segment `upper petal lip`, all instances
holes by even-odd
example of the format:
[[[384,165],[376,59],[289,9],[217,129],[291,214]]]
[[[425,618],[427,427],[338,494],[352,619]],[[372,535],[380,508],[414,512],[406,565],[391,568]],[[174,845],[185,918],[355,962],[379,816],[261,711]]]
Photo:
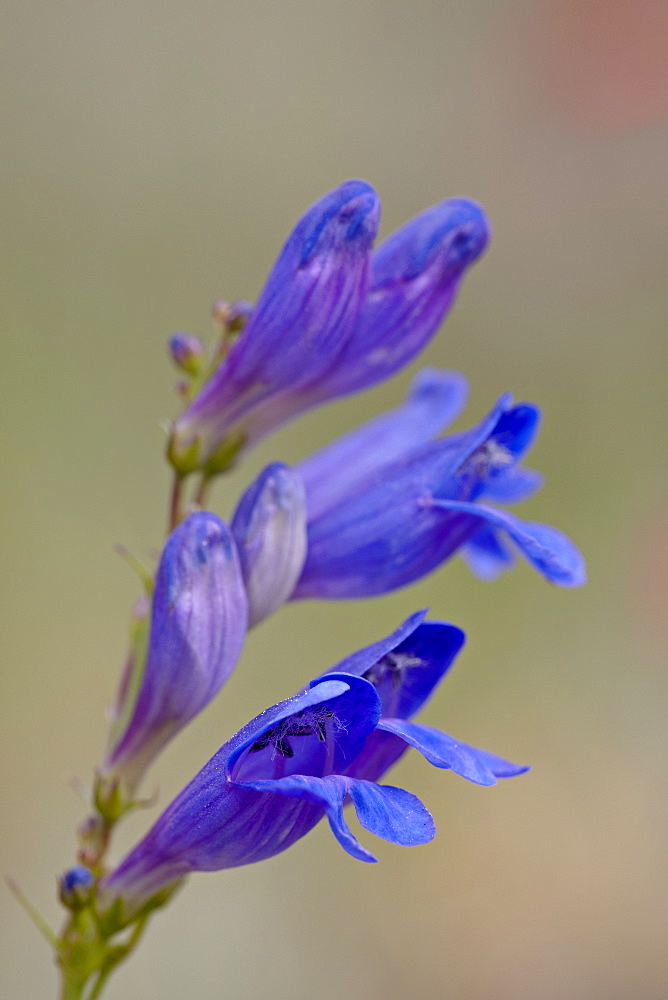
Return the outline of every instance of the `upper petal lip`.
[[[299,266],[306,267],[316,255],[340,244],[351,243],[369,244],[375,236],[380,213],[380,202],[377,194],[371,185],[360,179],[346,182],[324,199],[326,203],[318,218],[312,221],[305,228]]]

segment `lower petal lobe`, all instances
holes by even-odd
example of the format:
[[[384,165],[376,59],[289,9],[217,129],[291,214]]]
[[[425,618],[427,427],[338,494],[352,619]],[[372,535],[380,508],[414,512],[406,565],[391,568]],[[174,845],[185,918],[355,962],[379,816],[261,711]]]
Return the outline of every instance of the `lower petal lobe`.
[[[503,572],[512,568],[515,564],[515,558],[500,541],[496,532],[484,523],[463,547],[461,553],[472,572],[480,579],[487,581],[493,581]]]
[[[579,550],[569,538],[551,526],[535,522],[523,521],[509,513],[478,504],[457,501],[433,499],[433,505],[445,511],[466,515],[475,521],[506,532],[526,559],[549,581],[562,587],[577,587],[586,583],[586,572],[584,560]]]
[[[400,719],[384,719],[379,722],[379,729],[394,735],[418,750],[433,765],[440,768],[448,768],[468,780],[481,785],[495,785],[498,777],[512,777],[528,771],[528,767],[514,764],[488,752],[456,740],[447,734],[439,730]]]
[[[277,793],[321,806],[326,814],[333,832],[342,847],[359,860],[373,862],[378,860],[361,845],[351,832],[345,820],[343,808],[347,799],[352,801],[360,822],[367,830],[388,841],[403,845],[425,844],[432,839],[436,832],[431,816],[419,799],[405,790],[339,775],[328,775],[322,778],[303,775],[294,775],[276,782],[253,782],[246,786],[260,792]]]

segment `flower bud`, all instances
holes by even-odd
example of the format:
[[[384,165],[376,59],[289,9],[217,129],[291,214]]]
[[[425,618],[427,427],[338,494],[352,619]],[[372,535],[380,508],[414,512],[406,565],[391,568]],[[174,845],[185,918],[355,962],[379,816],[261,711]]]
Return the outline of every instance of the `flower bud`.
[[[239,503],[232,522],[232,531],[239,550],[243,575],[249,602],[249,626],[256,624],[274,611],[289,598],[301,573],[306,555],[306,518],[304,489],[300,476],[293,470],[282,464],[276,463],[267,467],[246,492]]]
[[[230,303],[226,300],[221,298],[214,301],[211,311],[211,316],[214,328],[219,334],[224,335],[226,331],[228,314],[230,309]]]
[[[243,329],[250,318],[253,308],[253,304],[244,300],[239,300],[232,303],[229,307],[226,318],[226,327],[231,334],[239,333]]]
[[[193,376],[199,374],[205,357],[204,347],[199,339],[184,332],[175,332],[169,340],[169,349],[172,359],[179,368]]]
[[[64,906],[72,910],[80,910],[90,902],[95,884],[95,878],[92,872],[86,867],[82,865],[77,865],[65,872],[58,880],[59,897]]]
[[[169,740],[209,703],[229,677],[241,652],[247,625],[247,602],[237,550],[228,527],[212,514],[200,511],[187,517],[172,534],[166,543],[157,572],[145,661],[130,706],[124,696],[125,726],[115,728],[106,760],[100,772],[101,786],[112,787],[115,780],[122,782],[124,796],[132,794],[148,764]]]
[[[450,198],[428,208],[389,236],[373,253],[370,284],[353,333],[342,346],[336,360],[322,377],[274,399],[270,398],[243,420],[243,431],[248,447],[297,415],[324,402],[365,389],[390,377],[414,359],[427,345],[449,313],[468,270],[485,250],[490,236],[489,224],[481,207],[467,198]]]
[[[263,401],[320,378],[329,369],[353,331],[368,285],[371,247],[378,225],[379,203],[374,189],[361,180],[351,180],[339,186],[311,207],[298,223],[278,258],[246,326],[230,352],[177,421],[168,447],[169,460],[182,474],[204,466],[241,419]],[[239,304],[224,315],[225,324],[240,322],[246,308]]]

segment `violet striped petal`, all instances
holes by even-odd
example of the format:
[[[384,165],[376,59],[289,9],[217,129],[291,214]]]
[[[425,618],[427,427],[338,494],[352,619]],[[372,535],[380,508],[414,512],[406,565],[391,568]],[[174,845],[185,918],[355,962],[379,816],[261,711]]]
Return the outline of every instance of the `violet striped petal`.
[[[211,513],[195,513],[186,518],[167,540],[159,565],[152,603],[148,648],[144,665],[140,664],[134,695],[126,700],[125,716],[117,730],[102,768],[102,776],[109,780],[120,779],[130,793],[134,790],[149,763],[170,739],[209,703],[222,687],[234,669],[244,642],[247,624],[247,601],[236,547],[228,527]]]
[[[351,179],[329,193],[308,210],[289,237],[273,269],[244,330],[227,357],[175,423],[169,449],[171,462],[184,473],[202,466],[223,443],[226,436],[253,409],[275,395],[314,383],[330,368],[353,332],[368,286],[371,247],[376,234],[380,204],[372,187],[363,181]],[[237,431],[245,439],[246,431]]]

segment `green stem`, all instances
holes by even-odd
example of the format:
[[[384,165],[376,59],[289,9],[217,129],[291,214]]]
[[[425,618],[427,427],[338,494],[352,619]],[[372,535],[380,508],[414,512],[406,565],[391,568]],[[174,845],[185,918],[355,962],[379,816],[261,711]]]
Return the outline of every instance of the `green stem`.
[[[106,983],[114,969],[124,961],[132,952],[138,943],[147,925],[149,914],[139,920],[126,943],[119,946],[111,952],[106,962],[101,968],[97,979],[89,995],[87,1000],[98,1000]]]
[[[175,472],[170,499],[170,504],[168,530],[169,535],[178,525],[183,517],[181,508],[182,492],[184,477],[177,472]]]
[[[110,966],[101,971],[93,988],[89,995],[88,1000],[96,1000],[101,996],[102,990],[114,967],[115,966]]]
[[[74,978],[64,971],[63,976],[60,996],[60,1000],[82,1000],[86,982],[78,977]]]
[[[210,493],[213,483],[214,477],[203,472],[194,497],[194,502],[202,509],[206,509]]]

